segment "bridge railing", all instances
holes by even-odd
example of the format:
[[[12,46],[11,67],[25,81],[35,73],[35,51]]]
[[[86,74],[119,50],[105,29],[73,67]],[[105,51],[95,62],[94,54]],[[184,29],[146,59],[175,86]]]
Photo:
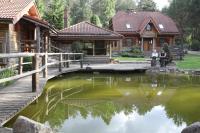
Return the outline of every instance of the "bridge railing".
[[[83,68],[83,53],[11,53],[7,54],[0,54],[0,59],[6,59],[8,63],[12,62],[11,59],[14,59],[13,63],[14,62],[19,62],[14,64],[6,65],[9,67],[1,68],[0,71],[1,72],[8,69],[12,69],[17,70],[17,74],[16,74],[13,76],[0,79],[0,84],[3,83],[10,81],[16,80],[24,77],[31,76],[32,76],[32,92],[36,92],[39,87],[39,76],[40,72],[43,72],[43,77],[46,78],[47,78],[48,74],[48,66],[52,66],[53,65],[57,68],[59,72],[62,72],[62,68],[65,67],[69,67],[71,61],[72,62],[79,62],[80,64],[80,68]],[[32,68],[30,71],[24,72],[23,70],[23,66],[28,64],[32,66]],[[31,62],[26,62],[22,61],[27,57],[32,58]]]

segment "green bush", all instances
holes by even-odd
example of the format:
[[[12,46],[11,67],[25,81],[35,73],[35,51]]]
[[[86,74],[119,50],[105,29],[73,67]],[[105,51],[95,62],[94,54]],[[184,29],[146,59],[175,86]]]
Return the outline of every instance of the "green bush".
[[[31,71],[32,69],[32,64],[25,64],[27,65],[23,65],[23,71],[27,72],[25,71]],[[25,57],[24,56],[23,63],[32,62],[32,57]]]
[[[5,70],[0,72],[0,79],[8,78],[14,76],[16,74],[14,70],[12,69],[7,69]],[[8,81],[8,82],[1,83],[0,86],[1,87],[7,86],[8,85],[12,83],[12,81]]]
[[[136,46],[135,46],[130,49],[130,50],[122,52],[121,55],[122,57],[126,57],[139,58],[143,58],[144,57],[144,53],[142,52],[140,47]]]
[[[172,56],[171,52],[170,51],[169,45],[166,43],[165,42],[162,49],[166,54],[166,58],[168,59],[167,64],[171,62],[172,62],[173,57]]]
[[[194,51],[199,51],[200,49],[200,41],[196,40],[193,40],[192,42],[191,49]]]

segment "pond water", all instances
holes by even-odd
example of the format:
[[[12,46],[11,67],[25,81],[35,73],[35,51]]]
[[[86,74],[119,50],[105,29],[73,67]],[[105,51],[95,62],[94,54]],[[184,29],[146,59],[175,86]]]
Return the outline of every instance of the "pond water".
[[[78,73],[76,74],[71,74],[60,76],[49,81],[46,86],[43,94],[39,99],[37,104],[32,104],[29,106],[19,114],[50,126],[55,132],[64,133],[179,133],[183,128],[192,123],[200,120],[200,77],[190,76],[163,75],[145,74],[88,74]],[[15,118],[5,125],[7,126],[11,126],[16,118]]]

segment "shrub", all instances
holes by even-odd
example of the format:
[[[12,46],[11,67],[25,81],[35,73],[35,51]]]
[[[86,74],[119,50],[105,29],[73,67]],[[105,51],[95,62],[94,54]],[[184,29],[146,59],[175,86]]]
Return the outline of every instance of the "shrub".
[[[16,74],[14,70],[12,69],[7,69],[0,72],[0,79],[8,78],[14,76]],[[8,82],[1,83],[0,86],[1,87],[7,86],[8,85],[12,83],[12,81],[8,81]]]
[[[191,49],[194,51],[199,51],[200,49],[200,41],[196,40],[193,40],[192,42]]]
[[[27,65],[23,65],[23,71],[27,72],[25,71],[31,71],[32,69],[32,64],[25,64]],[[32,57],[24,57],[23,62],[25,63],[32,62]]]
[[[168,62],[167,63],[173,62],[172,61],[173,58],[168,45],[167,43],[164,43],[162,50],[166,53],[166,58],[167,56]]]
[[[129,50],[122,52],[121,55],[122,57],[126,57],[139,58],[143,58],[144,57],[144,53],[141,51],[140,47],[136,46],[133,47]]]

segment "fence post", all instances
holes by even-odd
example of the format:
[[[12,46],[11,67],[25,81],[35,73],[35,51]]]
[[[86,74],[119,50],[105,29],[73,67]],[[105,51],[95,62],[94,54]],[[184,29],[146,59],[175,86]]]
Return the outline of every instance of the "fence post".
[[[18,66],[19,64],[18,69],[18,73],[19,75],[22,74],[23,70],[23,57],[19,57]]]
[[[36,92],[39,88],[39,72],[37,72],[33,74],[32,75],[32,92]],[[34,54],[36,55],[32,57],[32,65],[34,70],[32,71],[36,70],[37,71],[39,70],[39,55],[38,54]]]
[[[68,69],[69,67],[69,54],[67,54],[67,65],[66,63]]]
[[[59,72],[62,72],[62,52],[59,56]]]
[[[43,78],[47,78],[48,72],[48,68],[47,64],[48,54],[46,52],[45,54],[42,58],[42,66],[46,66],[45,67],[43,71]]]
[[[83,68],[83,54],[81,54],[80,65],[81,68]]]

